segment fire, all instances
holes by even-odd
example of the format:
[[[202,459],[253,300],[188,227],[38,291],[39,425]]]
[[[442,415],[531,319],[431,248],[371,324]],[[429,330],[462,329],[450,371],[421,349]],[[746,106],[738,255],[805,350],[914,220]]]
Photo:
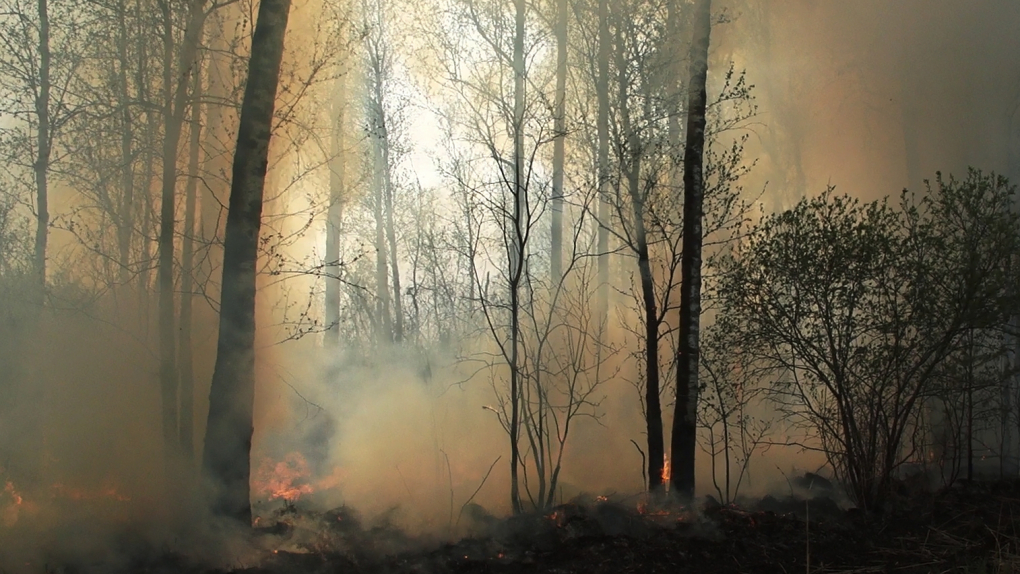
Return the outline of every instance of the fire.
[[[70,486],[60,482],[51,485],[46,489],[30,489],[27,493],[23,490],[19,490],[11,480],[6,480],[0,490],[0,526],[11,527],[18,523],[20,519],[36,514],[40,509],[40,505],[45,505],[44,500],[49,499],[55,502],[64,501],[72,501],[76,503],[97,501],[121,503],[131,501],[130,497],[119,490],[117,486],[108,483],[96,488]]]
[[[337,468],[328,475],[318,480],[313,480],[308,462],[303,455],[297,452],[293,452],[286,455],[282,461],[263,460],[253,478],[252,487],[255,493],[271,500],[282,499],[288,502],[293,502],[308,494],[338,487],[345,476],[343,469]]]
[[[667,455],[664,454],[664,462],[661,477],[663,484],[667,485],[667,489],[670,480],[671,474],[671,465]]]
[[[18,517],[24,500],[10,480],[5,483],[4,489],[0,492],[3,496],[0,500],[0,524],[8,527],[12,526],[18,521]]]
[[[14,506],[20,506],[23,502],[23,498],[17,491],[11,481],[7,481],[3,492],[9,496]]]

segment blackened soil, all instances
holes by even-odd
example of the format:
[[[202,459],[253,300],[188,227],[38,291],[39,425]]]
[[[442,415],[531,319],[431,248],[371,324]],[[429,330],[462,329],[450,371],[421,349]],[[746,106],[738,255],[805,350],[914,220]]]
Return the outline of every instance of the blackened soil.
[[[343,531],[330,532],[335,515],[323,522],[324,533],[304,549],[269,553],[259,566],[231,571],[248,574],[344,573],[356,574],[440,573],[614,573],[696,573],[893,572],[901,573],[956,572],[1020,572],[1020,481],[957,486],[937,493],[900,497],[880,516],[841,510],[828,500],[817,500],[803,513],[804,500],[763,500],[752,510],[708,504],[698,511],[642,514],[623,505],[608,503],[562,505],[553,514],[521,517],[490,523],[484,534],[454,543],[425,545],[382,529],[364,529],[338,519]],[[135,571],[224,573],[183,564],[177,558],[167,557],[172,563],[154,561]]]

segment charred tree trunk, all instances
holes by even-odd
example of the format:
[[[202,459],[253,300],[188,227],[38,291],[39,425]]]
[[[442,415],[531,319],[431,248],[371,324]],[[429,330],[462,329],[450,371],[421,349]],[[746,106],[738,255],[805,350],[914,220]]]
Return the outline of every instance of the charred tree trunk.
[[[556,22],[555,31],[557,50],[556,85],[555,90],[553,173],[551,237],[551,278],[554,286],[561,282],[563,274],[563,222],[565,143],[566,131],[565,116],[567,62],[567,41],[568,7],[566,0],[556,0]]]
[[[164,130],[160,224],[158,252],[160,378],[164,443],[169,452],[179,444],[178,427],[178,375],[176,361],[174,281],[173,270],[175,215],[176,159],[188,93],[190,75],[195,61],[205,15],[204,6],[206,0],[193,0],[189,5],[188,20],[180,52],[177,84],[173,83],[172,64],[174,48],[172,14],[169,0],[161,2],[164,20]]]
[[[242,104],[225,235],[220,322],[216,361],[210,394],[210,406],[202,467],[213,488],[211,510],[216,514],[234,519],[246,526],[251,525],[250,488],[250,451],[253,426],[255,371],[255,316],[256,268],[264,189],[273,116],[290,5],[290,0],[262,0],[254,33],[248,71],[248,79]]]
[[[691,66],[684,166],[683,250],[681,264],[681,288],[679,342],[677,357],[677,397],[674,414],[671,447],[672,469],[670,491],[673,496],[688,500],[693,499],[695,488],[695,467],[700,346],[702,235],[704,184],[703,157],[705,144],[708,56],[711,26],[711,0],[701,0],[694,15],[691,51]]]
[[[333,131],[331,141],[330,180],[330,201],[327,216],[326,228],[325,267],[326,282],[325,289],[325,318],[326,324],[325,343],[327,347],[336,347],[339,343],[340,301],[339,261],[340,257],[340,232],[342,221],[345,174],[344,136],[347,72],[343,71],[338,78],[333,103]]]
[[[39,20],[38,35],[39,66],[38,73],[38,86],[34,103],[37,120],[36,148],[37,152],[33,168],[36,188],[36,225],[33,260],[35,287],[33,302],[40,306],[44,303],[46,290],[46,263],[49,221],[48,200],[48,174],[50,165],[52,137],[50,116],[51,64],[50,33],[48,6],[47,0],[37,0],[37,8]]]
[[[193,87],[189,150],[188,177],[185,193],[185,216],[182,233],[181,280],[181,298],[178,365],[180,380],[180,439],[182,452],[186,460],[190,462],[194,457],[194,374],[192,344],[193,296],[194,282],[194,240],[196,231],[197,187],[199,175],[201,140],[201,115],[202,83],[200,62],[196,62]]]

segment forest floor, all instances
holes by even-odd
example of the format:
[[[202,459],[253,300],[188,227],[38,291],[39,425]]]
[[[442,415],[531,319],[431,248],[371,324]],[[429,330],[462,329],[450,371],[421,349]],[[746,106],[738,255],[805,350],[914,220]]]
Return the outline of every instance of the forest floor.
[[[937,492],[898,498],[889,511],[877,516],[839,509],[829,498],[816,498],[807,506],[803,499],[767,497],[749,507],[706,505],[695,512],[643,513],[622,504],[605,501],[561,505],[552,513],[499,520],[490,518],[484,534],[454,543],[424,543],[386,527],[364,528],[344,509],[289,520],[283,515],[274,526],[263,529],[262,537],[281,543],[275,551],[269,550],[259,566],[230,570],[236,574],[367,573],[489,573],[498,574],[535,573],[769,573],[972,572],[991,573],[1020,572],[1020,481],[963,484]],[[134,572],[225,572],[198,568],[170,555],[134,566]]]

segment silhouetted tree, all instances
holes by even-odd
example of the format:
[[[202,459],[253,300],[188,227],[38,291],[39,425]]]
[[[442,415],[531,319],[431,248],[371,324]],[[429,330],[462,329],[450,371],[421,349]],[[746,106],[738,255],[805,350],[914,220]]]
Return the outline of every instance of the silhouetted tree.
[[[242,104],[225,235],[220,322],[216,361],[210,394],[210,405],[202,467],[213,488],[211,509],[216,514],[237,520],[247,526],[251,524],[250,489],[250,453],[252,436],[255,375],[255,318],[256,266],[259,247],[263,196],[274,109],[291,0],[262,0],[252,41],[247,83]]]
[[[705,187],[704,160],[707,94],[708,53],[711,28],[711,0],[700,0],[693,17],[693,39],[691,47],[691,70],[688,91],[689,97],[684,158],[683,250],[681,268],[681,289],[679,341],[677,352],[677,382],[671,446],[671,458],[673,462],[670,493],[674,496],[689,499],[694,495],[694,482],[699,382],[699,348],[702,276],[701,277]]]

